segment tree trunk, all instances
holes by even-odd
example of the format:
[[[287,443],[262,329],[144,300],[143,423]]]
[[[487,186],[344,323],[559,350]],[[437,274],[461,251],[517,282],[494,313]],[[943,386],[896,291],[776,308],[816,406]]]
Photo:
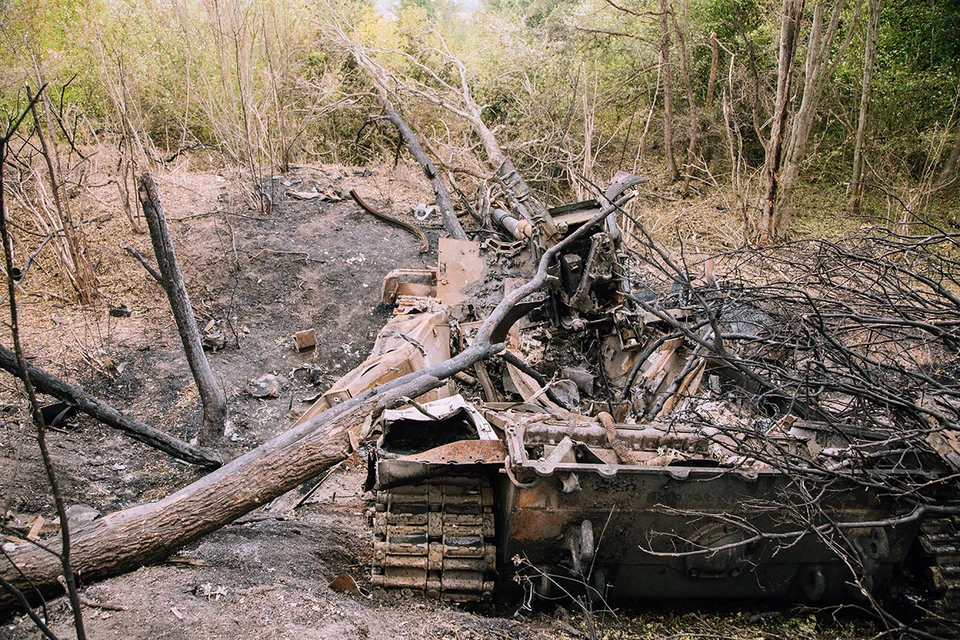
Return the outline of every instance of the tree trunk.
[[[65,198],[62,176],[62,169],[55,138],[48,140],[36,110],[36,102],[31,102],[30,110],[35,123],[43,157],[47,166],[53,201],[64,237],[70,264],[66,266],[66,275],[76,290],[82,304],[89,304],[96,293],[96,281],[91,267],[85,253],[86,243],[82,225],[74,223],[69,203],[69,198]],[[44,119],[48,131],[53,131],[50,113],[52,106],[42,90],[40,97],[44,104]],[[27,93],[28,99],[33,100],[28,89]],[[40,76],[39,68],[35,72]]]
[[[161,560],[179,548],[215,530],[305,482],[346,458],[350,451],[350,430],[359,428],[371,413],[375,416],[390,407],[439,387],[447,378],[502,350],[505,345],[492,343],[491,338],[508,320],[511,310],[526,297],[542,288],[548,281],[547,268],[556,255],[591,232],[593,228],[630,199],[629,195],[619,200],[544,253],[534,278],[507,294],[479,328],[471,346],[447,361],[402,377],[362,393],[301,422],[289,430],[190,485],[157,502],[137,506],[108,515],[77,531],[72,541],[73,569],[86,581],[98,580]],[[10,561],[0,566],[0,576],[29,595],[38,591],[47,594],[60,592],[59,563],[53,555],[31,545],[24,545],[7,554]],[[0,594],[0,620],[16,606],[16,600],[8,594]]]
[[[503,151],[493,133],[483,120],[481,108],[471,94],[466,70],[462,62],[446,50],[444,54],[457,69],[460,81],[459,88],[447,85],[462,105],[458,107],[449,99],[445,99],[417,87],[406,87],[430,102],[447,110],[470,122],[481,141],[489,162],[494,167],[497,176],[503,185],[512,208],[538,228],[547,245],[553,244],[559,240],[560,234],[547,208],[533,193],[529,186]],[[352,42],[341,32],[337,32],[349,45],[356,61],[378,87],[389,87],[389,74],[368,56],[363,47]]]
[[[868,24],[865,44],[862,89],[858,122],[858,126],[855,139],[853,169],[851,180],[852,193],[848,205],[848,212],[859,213],[862,198],[864,161],[863,155],[866,133],[868,128],[873,76],[877,47],[877,42],[881,9],[881,0],[868,0]],[[958,135],[958,143],[960,143],[960,135]]]
[[[457,218],[450,195],[433,162],[423,149],[416,134],[406,121],[399,115],[390,99],[387,89],[381,83],[375,74],[368,71],[368,75],[373,83],[379,98],[388,118],[399,131],[409,152],[420,165],[433,188],[436,203],[440,211],[446,231],[452,237],[457,239],[466,240],[467,236]],[[359,58],[357,61],[363,66],[363,62]]]
[[[711,64],[708,79],[705,106],[707,112],[712,114],[714,102],[715,88],[719,62],[719,52],[718,39],[715,32],[711,32],[710,36]]]
[[[42,393],[52,396],[73,406],[108,426],[117,429],[132,438],[186,462],[212,468],[218,467],[222,462],[218,454],[193,447],[120,412],[116,409],[87,394],[81,389],[67,383],[39,368],[28,364],[27,369],[34,386]],[[0,367],[17,377],[22,377],[14,353],[0,346]]]
[[[139,197],[149,229],[159,269],[184,348],[187,359],[197,385],[203,407],[203,421],[199,434],[199,441],[203,444],[212,444],[222,436],[225,413],[225,398],[217,383],[203,350],[199,333],[185,286],[182,273],[178,265],[163,212],[155,182],[148,173],[140,178]]]
[[[777,88],[774,112],[771,122],[770,137],[765,141],[765,160],[761,176],[761,181],[764,189],[761,203],[760,242],[765,245],[772,245],[776,236],[775,219],[779,182],[779,176],[786,124],[788,118],[790,91],[793,67],[804,4],[804,0],[783,0],[777,80]]]
[[[685,34],[673,13],[673,27],[677,35],[679,50],[681,73],[688,104],[689,114],[689,138],[684,170],[682,192],[685,196],[688,192],[693,169],[699,152],[699,134],[700,130],[699,111],[695,98],[690,74],[687,62],[687,52]],[[688,12],[684,6],[684,16]]]
[[[955,138],[951,152],[946,163],[939,174],[936,184],[939,188],[947,185],[954,176],[957,170],[960,159],[960,123],[957,124]]]
[[[660,0],[660,22],[661,30],[660,53],[660,62],[662,73],[664,93],[664,134],[665,178],[668,183],[677,181],[678,173],[673,151],[673,118],[672,89],[672,73],[670,59],[670,30],[668,17],[670,10],[666,0]]]
[[[773,224],[775,237],[785,237],[789,229],[792,207],[792,197],[799,178],[800,167],[803,160],[821,97],[828,81],[832,76],[855,32],[857,20],[851,21],[846,37],[833,57],[833,62],[829,64],[846,0],[835,0],[828,24],[824,24],[824,14],[827,7],[827,0],[820,0],[815,4],[808,42],[802,99],[792,122],[781,175],[777,206]],[[858,0],[854,15],[859,12],[862,0]]]
[[[72,541],[73,570],[88,583],[160,561],[182,546],[228,523],[322,472],[346,457],[349,451],[348,427],[352,421],[362,420],[363,411],[371,407],[368,393],[363,402],[351,402],[351,411],[335,408],[263,445],[177,492],[155,503],[140,505],[108,515],[75,532]],[[29,545],[18,545],[18,549],[8,556],[19,572],[8,562],[0,570],[2,577],[32,598],[35,589],[45,594],[59,593],[57,557]],[[14,603],[7,594],[0,597],[0,619],[9,613]]]

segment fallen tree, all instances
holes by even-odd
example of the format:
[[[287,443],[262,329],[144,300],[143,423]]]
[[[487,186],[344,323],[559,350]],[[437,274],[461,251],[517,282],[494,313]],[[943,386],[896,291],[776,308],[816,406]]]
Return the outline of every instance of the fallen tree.
[[[222,460],[217,452],[195,447],[141,422],[88,394],[80,388],[70,384],[35,366],[28,364],[27,371],[35,387],[42,393],[55,397],[129,437],[186,462],[210,468],[216,468],[222,464]],[[0,345],[0,367],[17,377],[22,377],[15,353]]]
[[[442,217],[445,230],[453,238],[466,240],[467,236],[457,218],[449,192],[432,161],[423,149],[415,132],[396,110],[390,98],[384,78],[376,73],[377,69],[369,59],[360,51],[354,51],[354,59],[367,73],[374,85],[387,118],[399,131],[409,152],[421,166],[435,193],[435,201]]]
[[[503,350],[503,344],[493,342],[493,336],[503,335],[505,325],[511,323],[511,311],[525,298],[544,287],[548,280],[547,267],[562,250],[579,240],[629,199],[629,195],[596,215],[589,222],[544,253],[534,277],[505,296],[480,327],[471,346],[445,362],[402,377],[353,397],[311,418],[190,485],[154,503],[140,505],[108,515],[75,532],[72,543],[72,560],[75,573],[85,582],[98,580],[161,560],[179,548],[219,528],[318,475],[346,458],[351,450],[350,431],[360,427],[369,414],[379,415],[382,411],[440,386],[446,379]],[[0,570],[0,577],[32,597],[61,593],[59,559],[48,551],[28,544],[6,554],[11,562]],[[0,594],[0,618],[10,614],[18,604],[12,595]]]

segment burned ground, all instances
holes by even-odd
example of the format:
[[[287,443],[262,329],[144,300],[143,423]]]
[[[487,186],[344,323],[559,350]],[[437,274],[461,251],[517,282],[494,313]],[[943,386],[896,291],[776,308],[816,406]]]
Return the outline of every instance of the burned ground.
[[[421,256],[416,238],[371,217],[345,196],[352,187],[385,212],[412,220],[409,210],[432,195],[413,169],[302,168],[269,181],[274,205],[266,216],[248,207],[237,184],[228,176],[180,171],[158,176],[159,187],[199,323],[226,345],[209,357],[228,398],[228,425],[221,451],[230,459],[282,432],[319,392],[363,360],[391,311],[380,303],[380,280],[390,269],[436,263],[436,228],[428,229],[433,252]],[[409,592],[371,591],[368,577],[372,543],[366,512],[371,502],[362,492],[363,464],[354,459],[337,468],[305,505],[292,510],[295,499],[253,513],[183,550],[172,563],[147,568],[83,588],[89,636],[136,638],[316,637],[533,638],[576,637],[585,627],[583,613],[559,607],[517,617],[518,605],[473,609],[431,602]],[[120,214],[104,219],[111,210],[106,190],[88,217],[100,220],[88,228],[89,241],[98,247],[101,299],[89,307],[76,306],[58,287],[50,265],[39,260],[22,288],[24,344],[34,362],[160,429],[185,440],[194,437],[200,421],[198,399],[162,289],[120,247],[128,243],[149,257],[149,238],[132,233]],[[201,472],[129,440],[83,416],[48,438],[68,504],[85,504],[104,513],[156,499],[200,477]],[[618,615],[595,613],[605,637],[663,637],[685,633],[756,637],[859,637],[870,632],[862,620],[839,622],[801,612],[780,617],[778,606],[721,611],[694,605],[681,610],[656,606]],[[3,380],[3,426],[0,432],[0,483],[7,523],[15,527],[55,517],[18,387],[8,375]],[[246,392],[248,383],[266,373],[278,376],[282,388],[278,397],[258,399]],[[39,637],[27,619],[14,619],[0,626],[0,636],[15,639]],[[55,632],[69,638],[70,621],[64,600],[47,605]],[[294,331],[316,329],[317,350],[298,354],[290,344]],[[332,592],[326,585],[341,573],[349,573],[359,584],[361,596]],[[314,188],[334,198],[298,199],[288,192],[312,193]],[[112,317],[107,311],[123,304],[133,312],[129,317]]]

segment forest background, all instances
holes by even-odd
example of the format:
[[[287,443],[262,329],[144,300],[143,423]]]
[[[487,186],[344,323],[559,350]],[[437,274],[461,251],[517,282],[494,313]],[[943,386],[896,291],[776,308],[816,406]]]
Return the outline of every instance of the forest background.
[[[23,133],[8,159],[12,218],[46,233],[71,217],[68,192],[83,190],[85,177],[108,162],[131,224],[138,227],[135,176],[156,166],[179,162],[241,168],[254,204],[269,207],[264,180],[296,163],[339,163],[357,166],[401,156],[396,131],[385,120],[370,78],[357,64],[355,53],[360,46],[384,73],[397,108],[419,133],[440,166],[468,195],[496,169],[484,165],[476,130],[452,107],[467,92],[519,171],[550,206],[582,196],[621,168],[651,177],[650,192],[674,212],[668,219],[646,219],[667,240],[698,233],[715,246],[741,246],[877,223],[914,233],[919,221],[953,225],[960,139],[960,3],[955,0],[483,0],[477,5],[445,0],[403,0],[390,6],[363,1],[213,0],[99,0],[79,1],[9,0],[0,4],[0,112],[12,118],[43,85],[39,125]],[[83,299],[90,294],[82,237],[57,236],[62,270]],[[42,160],[42,143],[52,148],[52,167]],[[93,154],[93,149],[116,148],[117,154]]]

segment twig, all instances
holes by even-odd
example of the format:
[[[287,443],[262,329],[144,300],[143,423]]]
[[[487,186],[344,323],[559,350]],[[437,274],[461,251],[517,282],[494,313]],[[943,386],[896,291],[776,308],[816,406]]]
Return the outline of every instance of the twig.
[[[236,217],[258,221],[270,220],[270,216],[255,216],[226,211],[224,210],[213,210],[215,211],[210,211],[178,217],[170,217],[168,220],[178,222],[215,215],[220,215]]]
[[[88,607],[109,611],[126,611],[126,608],[120,605],[108,603],[100,603],[84,596],[80,596],[80,603]]]
[[[269,249],[265,248],[260,250],[249,258],[250,261],[254,261],[261,255],[265,253],[269,253],[283,255],[297,255],[302,256],[305,261],[325,264],[328,260],[313,258],[307,251],[281,250]]]
[[[0,576],[0,586],[17,600],[25,614],[29,616],[33,622],[44,635],[52,640],[58,640],[57,636],[50,630],[42,619],[32,609],[22,592]]]
[[[122,248],[141,263],[141,264],[147,271],[159,284],[163,285],[163,279],[159,272],[135,249],[128,245],[122,245]]]
[[[343,460],[330,468],[320,480],[314,484],[300,500],[293,507],[294,510],[300,507],[307,502],[333,473],[343,465],[346,460]]]
[[[233,526],[237,526],[261,522],[268,521],[287,521],[286,517],[282,515],[275,515],[273,516],[263,516],[253,517],[245,519],[237,520],[229,524]]]
[[[65,506],[52,460],[46,445],[44,421],[37,396],[28,371],[20,339],[18,311],[16,302],[15,283],[13,278],[7,278],[10,314],[11,323],[10,328],[15,354],[21,373],[21,379],[28,397],[32,417],[37,430],[37,439],[43,463],[61,525],[60,529],[62,545],[59,556],[66,588],[73,612],[74,625],[78,640],[85,640],[86,637],[75,579],[70,560],[71,541]],[[9,275],[13,270],[13,254],[12,239],[7,228],[3,186],[3,169],[6,160],[8,140],[15,133],[16,127],[9,127],[0,138],[0,240],[2,240],[6,270]],[[41,87],[36,96],[28,96],[30,100],[27,110],[33,113],[36,120],[35,105],[45,87]],[[24,594],[17,592],[18,599],[22,599]],[[56,190],[55,178],[51,175]],[[4,581],[5,589],[10,584]],[[18,122],[22,122],[25,112]]]
[[[565,403],[555,392],[547,380],[536,370],[514,352],[510,350],[506,350],[499,354],[502,359],[530,377],[533,378],[546,394],[549,399],[561,406],[566,407]]]

